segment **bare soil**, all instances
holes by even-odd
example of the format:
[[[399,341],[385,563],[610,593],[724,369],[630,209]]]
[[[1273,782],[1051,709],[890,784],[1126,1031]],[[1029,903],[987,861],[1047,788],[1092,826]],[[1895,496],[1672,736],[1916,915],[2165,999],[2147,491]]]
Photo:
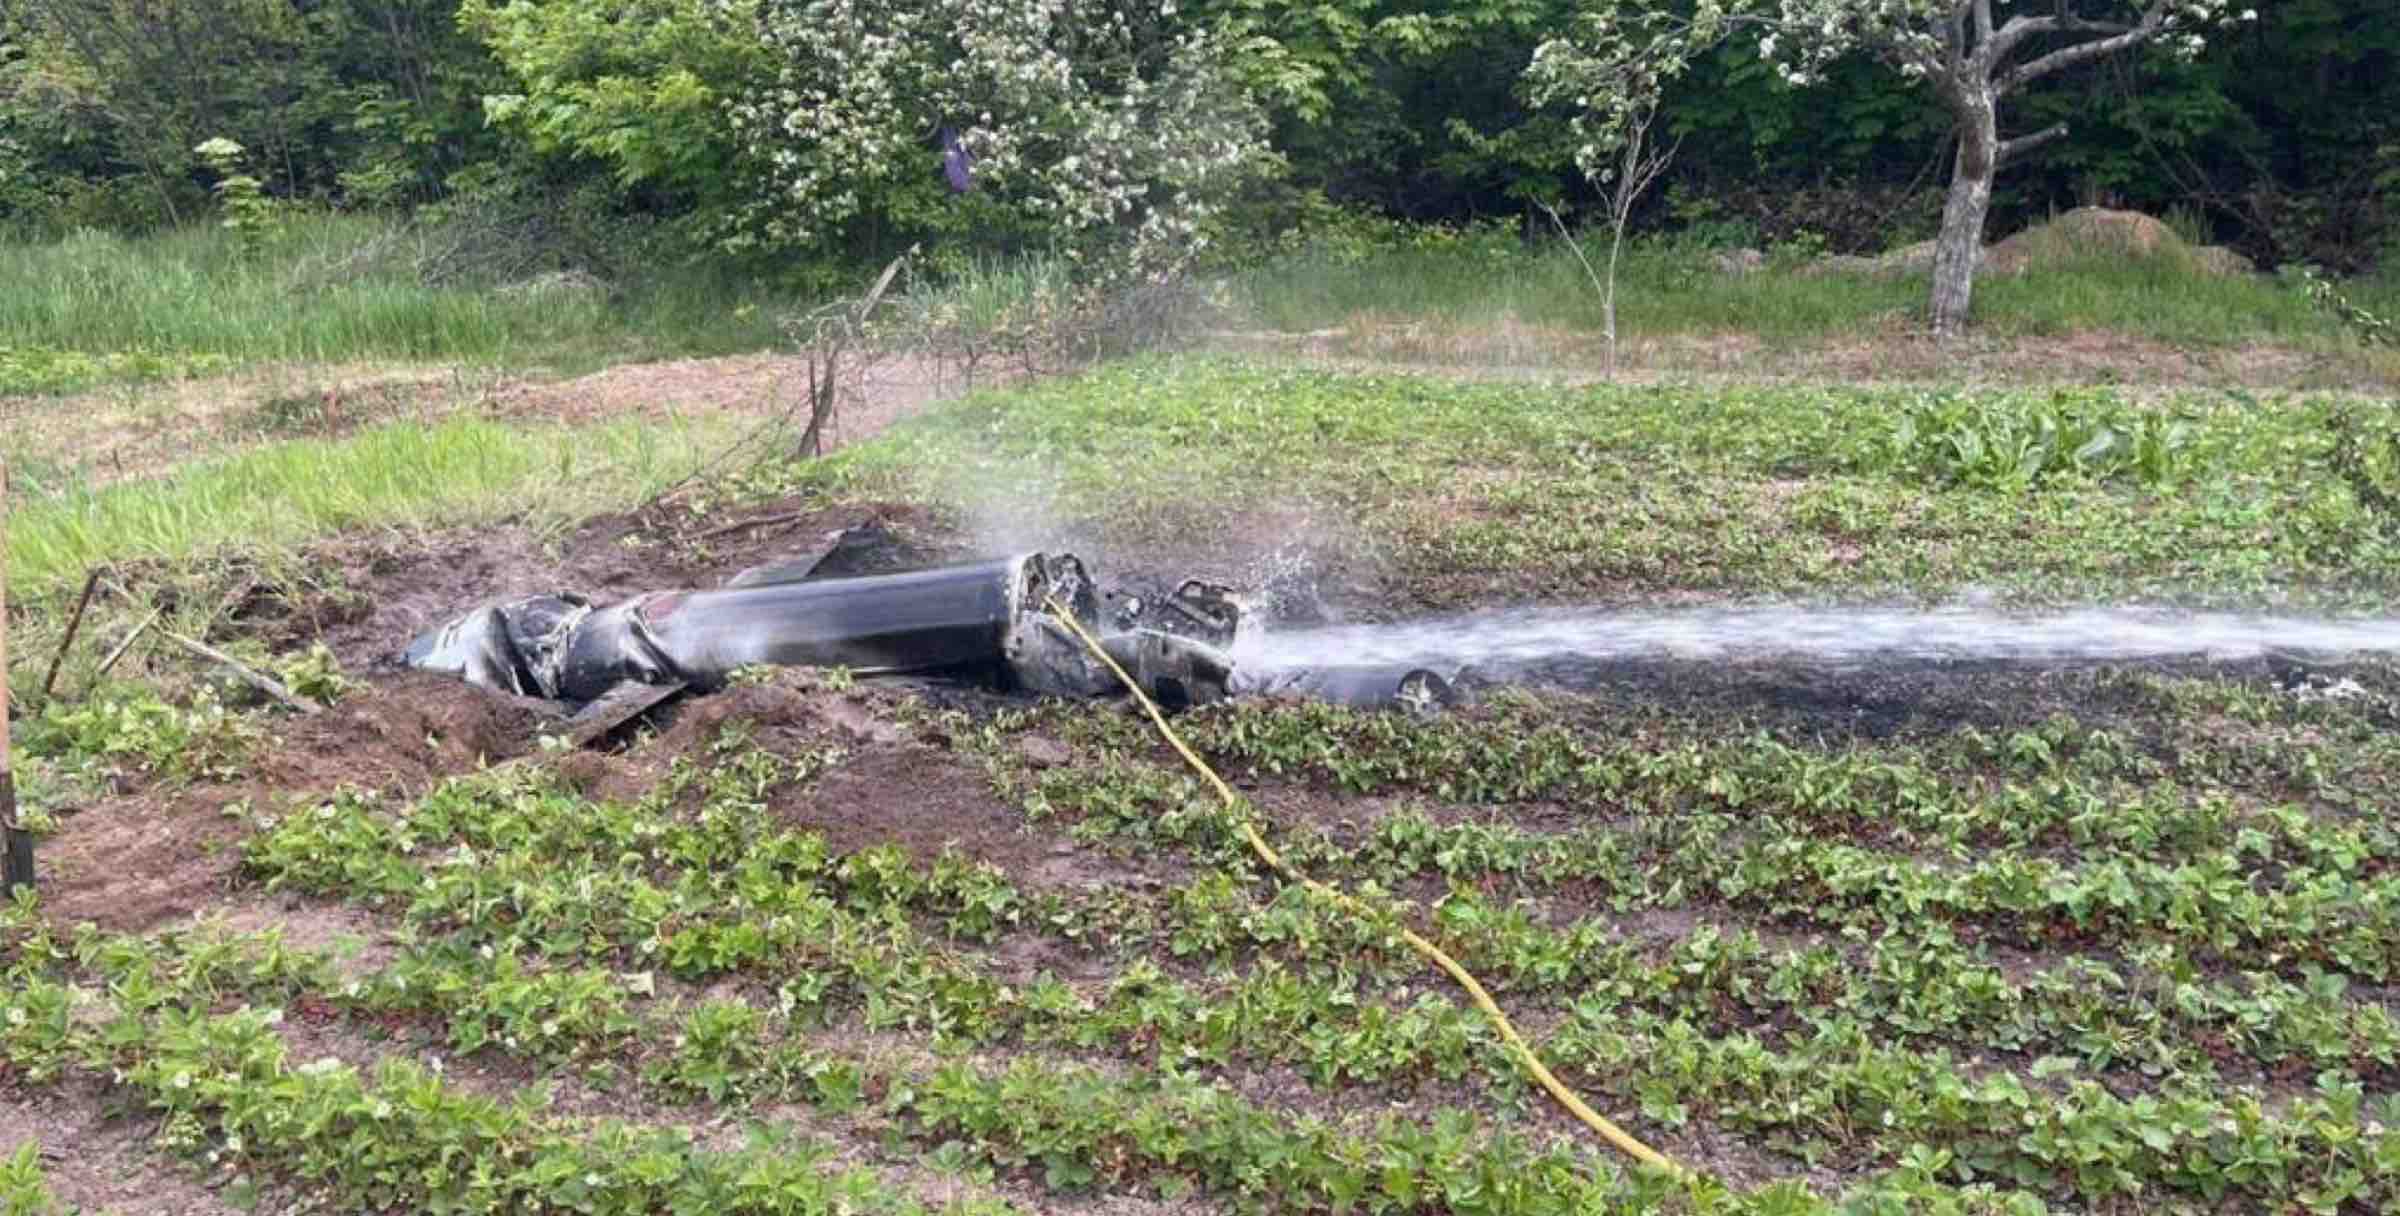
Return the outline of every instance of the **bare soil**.
[[[63,396],[0,396],[0,428],[11,435],[14,452],[77,468],[86,482],[95,485],[157,475],[192,459],[195,454],[263,439],[336,437],[376,423],[476,409],[501,380],[496,374],[466,369],[355,363],[351,364],[268,364],[224,374],[161,382],[111,385]]]
[[[62,831],[42,843],[39,892],[49,915],[64,923],[90,922],[114,931],[144,931],[217,905],[235,877],[238,842],[252,830],[242,811],[274,813],[347,787],[378,790],[397,799],[421,794],[441,778],[525,753],[534,744],[534,718],[521,708],[451,680],[410,672],[378,682],[317,715],[283,721],[238,781],[187,783],[130,781],[127,791],[109,794],[64,819]]]
[[[1719,382],[1753,385],[1763,382],[2024,386],[2111,384],[2133,399],[2207,387],[2387,395],[2400,383],[2400,358],[2372,350],[2321,351],[2283,345],[2187,346],[2108,331],[2078,331],[2037,338],[1978,337],[1942,344],[1915,332],[1910,317],[1894,314],[1854,335],[1810,343],[1769,343],[1747,333],[1634,336],[1621,341],[1614,381],[1633,384]],[[1591,332],[1508,321],[1479,325],[1447,325],[1369,315],[1332,329],[1309,332],[1223,331],[1209,339],[1215,349],[1358,371],[1396,370],[1447,377],[1580,384],[1608,382],[1605,343]]]
[[[834,848],[845,851],[895,844],[926,860],[953,850],[964,858],[991,863],[1027,886],[1075,888],[1136,881],[1154,885],[1180,873],[1180,866],[1157,872],[1124,866],[1091,849],[1033,830],[1021,813],[997,800],[982,774],[942,749],[923,745],[887,745],[864,749],[808,787],[793,790],[770,805],[793,826],[822,833]]]
[[[12,453],[74,468],[88,486],[155,476],[204,454],[271,439],[336,439],[366,427],[403,419],[427,422],[462,414],[529,423],[585,424],[616,419],[721,416],[764,419],[806,412],[806,360],[785,354],[754,354],[625,364],[570,378],[472,368],[397,364],[266,364],[217,375],[154,383],[112,385],[64,396],[0,396],[0,427],[12,435]],[[941,399],[1007,380],[988,374],[972,384],[935,359],[886,355],[842,375],[835,411],[823,437],[828,452],[871,437]]]
[[[95,1082],[75,1082],[59,1088],[39,1089],[11,1084],[0,1086],[0,1153],[15,1153],[27,1142],[40,1144],[40,1168],[60,1211],[91,1216],[251,1216],[293,1209],[271,1197],[253,1206],[237,1205],[226,1189],[232,1179],[168,1157],[150,1145],[161,1125],[157,1116],[119,1109],[120,1101]]]
[[[697,413],[751,414],[806,413],[808,362],[803,358],[776,353],[629,363],[567,380],[518,380],[499,385],[488,395],[495,408],[511,416],[579,423],[629,417],[657,417]],[[882,356],[840,375],[835,413],[824,434],[827,451],[869,438],[932,404],[969,388],[971,383],[936,360],[910,356]],[[1005,382],[986,375],[977,387]]]

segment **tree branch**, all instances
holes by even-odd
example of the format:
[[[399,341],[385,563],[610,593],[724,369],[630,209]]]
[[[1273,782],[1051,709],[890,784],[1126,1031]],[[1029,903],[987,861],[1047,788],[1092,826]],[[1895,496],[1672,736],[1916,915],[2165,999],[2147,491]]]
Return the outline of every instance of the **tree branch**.
[[[2086,33],[2121,35],[2135,32],[2163,18],[2163,7],[2146,12],[2140,24],[2134,25],[2088,19],[2066,12],[2062,1],[2061,11],[2053,15],[2036,17],[2020,15],[2011,18],[1992,34],[1982,49],[1987,66],[1996,66],[2026,40],[2040,35],[2054,33]]]
[[[2000,143],[1995,160],[1995,168],[2005,167],[2011,162],[2041,147],[2064,137],[2069,134],[2069,126],[2064,122],[2014,139],[2005,140]]]
[[[1973,0],[1973,13],[1976,31],[1976,39],[1978,47],[1989,44],[1993,39],[1995,31],[1991,0]]]
[[[2105,33],[2109,36],[2059,49],[2014,67],[1995,79],[1994,93],[2002,96],[2029,82],[2058,71],[2125,50],[2151,40],[2164,31],[2164,4],[2148,9],[2139,24],[2132,26],[2068,16],[2033,18],[2013,17],[1989,46],[1994,49],[1987,66],[1996,66],[2023,38],[2046,32],[2080,32]]]

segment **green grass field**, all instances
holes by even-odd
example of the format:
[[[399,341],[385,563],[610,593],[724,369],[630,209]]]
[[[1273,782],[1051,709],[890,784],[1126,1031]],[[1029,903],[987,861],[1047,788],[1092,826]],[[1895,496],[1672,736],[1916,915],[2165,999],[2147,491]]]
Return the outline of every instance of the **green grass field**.
[[[1979,586],[2025,602],[2140,596],[2184,601],[2384,606],[2395,588],[2391,526],[2330,469],[2338,418],[2362,427],[2362,476],[2390,478],[2391,407],[2336,398],[2191,391],[2136,405],[2109,390],[1905,390],[1856,387],[1553,387],[1273,368],[1211,358],[1159,358],[1118,364],[1072,381],[973,397],[779,483],[848,493],[908,493],[967,503],[987,515],[1029,495],[1066,519],[1103,518],[1141,544],[1241,529],[1242,520],[1275,506],[1343,521],[1345,542],[1403,571],[1406,597],[1422,608],[1517,596],[1638,601],[1708,595],[1946,595]]]
[[[94,488],[76,485],[18,503],[10,521],[7,552],[12,587],[37,595],[73,586],[92,567],[131,560],[213,558],[232,552],[283,554],[308,541],[336,532],[536,521],[563,523],[605,510],[624,508],[703,466],[731,440],[734,428],[702,420],[684,424],[609,423],[583,426],[510,426],[462,416],[432,424],[386,423],[337,440],[289,439],[191,463],[163,476]]]

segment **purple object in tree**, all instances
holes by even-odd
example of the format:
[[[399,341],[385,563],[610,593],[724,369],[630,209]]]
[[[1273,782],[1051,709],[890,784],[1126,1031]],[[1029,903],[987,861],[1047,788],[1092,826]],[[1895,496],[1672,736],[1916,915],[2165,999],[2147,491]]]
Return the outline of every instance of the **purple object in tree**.
[[[972,188],[972,158],[961,143],[955,130],[946,126],[940,130],[943,169],[952,193],[965,193]]]

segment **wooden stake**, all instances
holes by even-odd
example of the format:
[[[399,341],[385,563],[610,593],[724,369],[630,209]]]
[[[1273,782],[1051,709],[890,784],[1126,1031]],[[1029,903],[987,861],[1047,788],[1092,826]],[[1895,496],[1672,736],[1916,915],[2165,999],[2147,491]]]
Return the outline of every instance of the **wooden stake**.
[[[11,760],[7,650],[6,576],[7,572],[7,470],[4,456],[0,456],[0,835],[5,837],[0,843],[0,888],[12,896],[19,887],[31,887],[35,880],[32,837],[20,824]]]
[[[67,624],[58,648],[49,666],[40,690],[40,703],[46,707],[53,699],[55,683],[64,660],[72,646],[89,603],[99,583],[102,573],[96,566],[89,573]]]

